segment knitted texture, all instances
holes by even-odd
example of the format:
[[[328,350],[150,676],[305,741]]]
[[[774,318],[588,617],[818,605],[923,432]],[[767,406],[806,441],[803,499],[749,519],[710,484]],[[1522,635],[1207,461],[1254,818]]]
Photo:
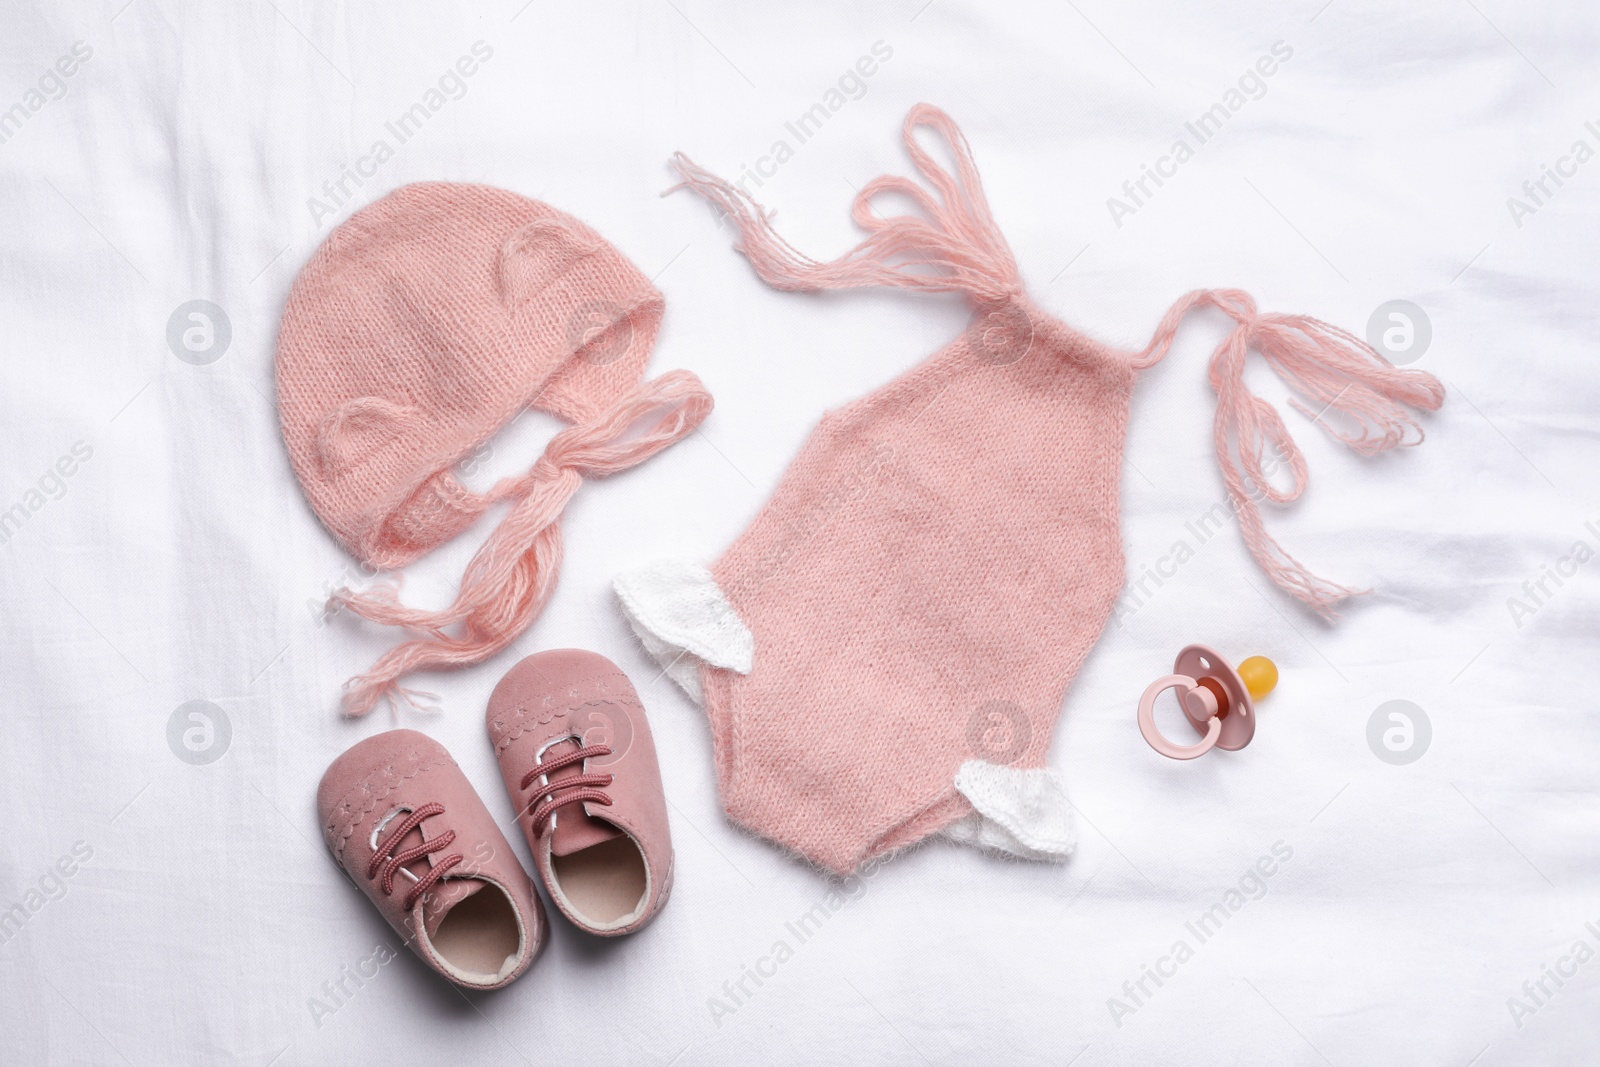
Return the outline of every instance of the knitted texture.
[[[277,381],[281,425],[294,470],[316,515],[351,553],[371,569],[400,568],[460,533],[495,502],[510,501],[508,515],[475,555],[453,606],[438,613],[406,610],[391,587],[358,596],[343,589],[331,600],[372,620],[424,634],[391,651],[346,690],[346,712],[362,715],[384,697],[404,696],[397,679],[414,670],[475,664],[506,647],[537,615],[553,590],[561,555],[559,513],[584,476],[603,475],[632,466],[694,430],[710,411],[711,399],[694,375],[680,370],[640,385],[664,309],[661,295],[630,261],[582,222],[545,204],[485,186],[428,183],[405,186],[359,212],[335,230],[300,273],[289,296],[278,338]],[[484,495],[465,489],[451,471],[519,412],[531,405],[578,424],[556,436],[528,475],[505,479]],[[627,436],[635,421],[663,406],[671,408],[641,435]]]
[[[823,418],[756,519],[710,572],[754,640],[750,670],[698,663],[724,804],[731,819],[839,873],[956,823],[954,836],[1018,852],[1059,853],[1072,845],[1064,795],[1045,779],[1016,773],[1042,768],[1064,693],[1108,619],[1125,574],[1119,527],[1120,462],[1136,372],[1165,355],[1184,311],[1201,304],[1218,305],[1238,323],[1212,359],[1212,381],[1219,394],[1215,444],[1247,543],[1277,584],[1322,611],[1344,590],[1313,578],[1264,535],[1250,488],[1278,502],[1294,498],[1304,485],[1305,467],[1274,410],[1242,385],[1243,355],[1253,346],[1311,402],[1353,415],[1366,429],[1348,439],[1368,451],[1410,442],[1415,424],[1400,403],[1435,409],[1443,392],[1426,373],[1396,370],[1359,340],[1311,318],[1257,315],[1248,297],[1231,291],[1192,293],[1175,307],[1147,349],[1138,355],[1099,344],[1044,313],[1026,297],[1011,253],[990,214],[965,139],[944,112],[919,104],[905,119],[904,143],[936,197],[905,178],[879,177],[858,194],[852,215],[870,236],[833,263],[816,262],[782,240],[754,200],[680,155],[674,159],[685,185],[719,205],[740,231],[740,248],[763,279],[777,288],[806,290],[871,285],[968,292],[979,306],[971,328],[915,370]],[[1287,452],[1297,481],[1288,493],[1270,489],[1259,452],[1268,441]],[[954,175],[941,168],[914,139],[920,125],[942,134],[955,157]],[[884,218],[870,204],[880,191],[908,196],[924,214]],[[629,618],[647,623],[663,611],[634,604]],[[972,760],[1013,772],[995,776]]]

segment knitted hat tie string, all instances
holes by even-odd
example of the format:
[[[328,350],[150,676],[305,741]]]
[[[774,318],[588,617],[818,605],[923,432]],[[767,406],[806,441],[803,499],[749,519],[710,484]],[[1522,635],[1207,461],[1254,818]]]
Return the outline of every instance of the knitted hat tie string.
[[[423,611],[401,605],[396,585],[388,584],[360,593],[341,588],[329,599],[329,608],[344,607],[375,623],[403,627],[422,635],[387,651],[368,672],[347,682],[343,702],[346,715],[363,716],[385,698],[401,703],[408,697],[398,680],[416,671],[476,664],[506,648],[542,610],[553,591],[563,553],[559,522],[564,507],[586,477],[601,477],[633,467],[696,430],[712,409],[712,398],[692,372],[676,369],[638,387],[593,420],[559,432],[527,474],[501,480],[473,506],[479,510],[501,500],[514,502],[500,524],[481,545],[467,568],[454,604],[440,611]],[[666,404],[672,408],[642,434],[626,436],[633,423]]]

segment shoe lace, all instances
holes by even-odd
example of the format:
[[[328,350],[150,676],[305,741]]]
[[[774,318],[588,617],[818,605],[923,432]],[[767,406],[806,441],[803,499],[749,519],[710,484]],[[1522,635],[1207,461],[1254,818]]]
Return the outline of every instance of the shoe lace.
[[[526,791],[540,777],[546,780],[535,795],[540,798],[530,814],[530,822],[537,835],[541,836],[554,825],[556,810],[583,800],[610,806],[613,802],[609,795],[601,790],[614,782],[614,775],[607,773],[583,773],[552,782],[550,776],[566,767],[582,764],[586,759],[609,755],[613,752],[609,746],[599,744],[578,748],[547,760],[540,758],[521,781],[520,788]]]
[[[404,910],[408,912],[414,908],[418,899],[438,882],[450,870],[463,861],[462,854],[456,853],[433,862],[427,873],[418,877],[405,867],[409,863],[447,848],[456,838],[455,831],[451,830],[420,845],[394,853],[400,842],[426,819],[444,812],[444,806],[434,801],[412,810],[407,817],[395,827],[375,850],[367,871],[368,879],[381,878],[380,884],[384,895],[392,895],[395,874],[402,873],[416,882],[404,899]]]

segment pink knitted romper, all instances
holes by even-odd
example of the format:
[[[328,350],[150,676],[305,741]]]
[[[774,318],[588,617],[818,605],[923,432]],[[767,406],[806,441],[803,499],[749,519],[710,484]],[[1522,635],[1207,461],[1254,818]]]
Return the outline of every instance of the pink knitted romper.
[[[979,307],[972,328],[905,376],[824,417],[755,521],[710,570],[690,564],[656,563],[617,578],[622,608],[647,648],[707,708],[723,802],[732,820],[838,873],[935,832],[1036,859],[1066,855],[1074,844],[1069,804],[1044,762],[1065,691],[1105,624],[1125,577],[1119,529],[1119,467],[1137,372],[1164,357],[1184,313],[1199,305],[1217,306],[1237,323],[1211,359],[1210,378],[1218,397],[1214,444],[1250,552],[1276,584],[1321,613],[1351,591],[1313,577],[1265,533],[1253,494],[1284,503],[1300,496],[1306,465],[1277,412],[1243,384],[1245,353],[1253,348],[1315,408],[1342,413],[1358,430],[1343,439],[1365,453],[1421,439],[1406,407],[1437,409],[1443,388],[1426,373],[1397,369],[1350,334],[1310,318],[1260,314],[1242,291],[1196,291],[1177,302],[1144,352],[1119,351],[1090,339],[1041,311],[1024,293],[1015,262],[990,214],[964,137],[944,112],[919,104],[904,123],[906,149],[939,199],[908,179],[880,176],[857,196],[852,216],[870,236],[831,264],[814,261],[787,245],[748,196],[678,156],[684,184],[717,203],[740,230],[741,250],[768,284],[796,291],[874,285],[968,292]],[[913,138],[917,126],[930,126],[950,142],[957,174],[946,173]],[[926,216],[880,217],[870,207],[874,195],[891,191],[912,198]],[[1295,483],[1276,490],[1261,471],[1265,446],[1287,457]]]

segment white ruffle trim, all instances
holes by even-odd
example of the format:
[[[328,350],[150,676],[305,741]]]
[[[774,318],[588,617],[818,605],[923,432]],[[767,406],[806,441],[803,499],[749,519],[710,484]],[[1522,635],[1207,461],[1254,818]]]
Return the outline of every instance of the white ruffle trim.
[[[612,581],[624,616],[648,653],[697,704],[705,703],[698,675],[702,663],[748,675],[753,663],[753,637],[704,566],[681,561],[662,560],[621,573]]]
[[[1059,777],[1047,768],[1018,769],[972,759],[962,764],[955,777],[954,786],[973,806],[975,812],[940,831],[950,839],[976,847],[996,850],[1030,860],[1060,862],[1075,850],[1076,836],[1071,806]]]

